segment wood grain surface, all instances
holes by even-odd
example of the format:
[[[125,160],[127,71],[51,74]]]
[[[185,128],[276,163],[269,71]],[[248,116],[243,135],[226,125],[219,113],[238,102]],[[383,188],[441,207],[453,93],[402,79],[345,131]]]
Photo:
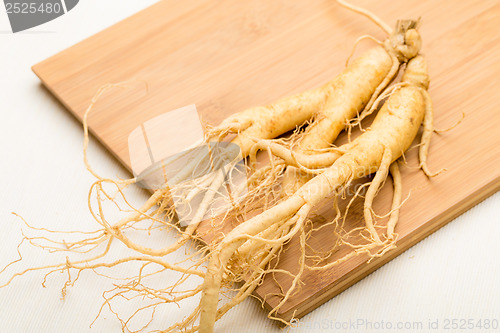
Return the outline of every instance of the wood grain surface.
[[[204,121],[216,124],[228,115],[252,106],[266,104],[285,96],[318,86],[331,79],[341,71],[357,37],[368,34],[383,40],[384,34],[368,20],[341,7],[331,0],[291,1],[241,1],[165,0],[119,23],[32,67],[48,89],[79,119],[99,87],[107,83],[131,80],[133,86],[123,89],[114,89],[100,98],[89,118],[90,130],[127,168],[131,169],[127,138],[134,129],[149,119],[175,109],[194,103]],[[330,270],[304,272],[302,289],[277,312],[285,320],[302,316],[353,284],[500,188],[500,114],[497,109],[500,83],[500,4],[497,0],[441,1],[416,0],[390,1],[361,0],[353,2],[374,12],[392,26],[397,19],[422,17],[423,53],[427,56],[431,78],[430,94],[434,103],[436,128],[450,127],[465,113],[464,121],[452,130],[433,137],[428,161],[431,170],[449,169],[434,179],[427,179],[417,167],[416,148],[408,152],[406,165],[402,167],[404,196],[411,195],[403,207],[396,231],[399,235],[398,248],[367,263],[368,256],[357,256]],[[269,276],[256,291],[269,309],[276,306],[281,298],[270,295],[280,290]],[[280,267],[295,272],[299,256],[295,239],[280,257]],[[389,180],[375,200],[374,210],[380,213],[389,211],[392,192]],[[311,236],[311,245],[317,250],[326,249],[335,239],[333,233],[324,230]],[[327,200],[315,212],[313,219],[317,226],[333,218],[332,202]],[[355,200],[346,226],[353,227],[362,223],[362,200]],[[284,275],[275,276],[285,288],[291,279]],[[372,44],[366,40],[357,47],[356,54]],[[338,250],[329,260],[341,257],[346,252]]]

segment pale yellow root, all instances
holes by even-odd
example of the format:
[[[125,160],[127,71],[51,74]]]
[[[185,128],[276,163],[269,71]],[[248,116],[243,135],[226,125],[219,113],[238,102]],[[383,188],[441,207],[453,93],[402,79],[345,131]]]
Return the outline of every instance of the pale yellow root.
[[[364,35],[357,38],[353,45],[352,51],[351,52],[347,58],[345,65],[347,67],[349,64],[351,59],[354,54],[358,44],[362,41],[366,39],[368,39],[372,41],[381,46],[383,46],[383,42],[382,42],[378,40],[374,37],[370,35]]]
[[[343,0],[337,0],[338,3],[342,6],[352,11],[367,17],[371,20],[376,24],[390,36],[393,32],[392,28],[388,25],[386,23],[371,12],[361,7],[356,6],[349,3]]]
[[[385,178],[391,163],[400,157],[403,152],[409,148],[416,135],[424,117],[425,109],[425,99],[422,92],[428,85],[428,80],[425,63],[422,57],[417,57],[409,62],[404,80],[408,84],[393,93],[380,110],[371,127],[351,143],[348,150],[328,169],[308,182],[292,195],[282,202],[251,219],[244,222],[231,231],[223,240],[211,255],[205,278],[204,289],[201,300],[200,333],[212,332],[216,318],[219,291],[221,286],[224,269],[236,250],[249,239],[262,232],[284,219],[299,215],[301,221],[313,206],[326,197],[333,191],[347,183],[351,180],[363,177],[376,171],[381,171],[375,177],[372,188],[373,196],[380,184]],[[358,246],[348,257],[364,252],[369,252],[370,248],[380,246],[382,242],[372,242],[372,244]],[[392,243],[384,247],[374,254],[370,254],[371,258],[381,256],[393,247]],[[370,204],[370,195],[367,195]]]
[[[226,166],[223,170],[218,170],[213,181],[208,188],[195,214],[189,223],[191,225],[198,225],[202,221],[205,214],[213,200],[218,190],[224,182],[225,175],[226,171],[225,172]]]
[[[148,199],[144,205],[135,212],[128,216],[124,218],[115,224],[114,225],[115,228],[119,228],[131,222],[136,221],[159,202],[163,199],[163,196],[169,191],[166,189],[159,189],[154,192],[152,196]]]
[[[280,158],[289,166],[293,166],[298,168],[302,167],[315,169],[329,167],[343,154],[341,149],[332,148],[329,152],[325,152],[312,155],[294,151],[278,143],[274,140],[258,140],[252,147],[249,154],[249,160],[252,167],[256,162],[256,155],[258,150],[266,150],[271,152],[275,156]],[[346,149],[345,145],[342,149]]]
[[[220,319],[220,318],[232,308],[240,303],[246,299],[259,285],[261,279],[266,272],[264,269],[267,264],[273,259],[278,251],[281,247],[276,244],[273,248],[268,250],[266,258],[262,259],[260,267],[262,271],[257,271],[250,275],[243,286],[239,290],[237,295],[232,298],[229,302],[225,304],[217,311],[216,320]]]
[[[222,281],[222,274],[227,263],[235,251],[249,239],[271,227],[278,221],[294,216],[298,216],[299,218],[287,237],[293,236],[297,231],[301,229],[304,221],[311,207],[325,197],[336,187],[350,177],[352,173],[348,165],[352,164],[352,155],[348,158],[344,156],[340,159],[349,160],[349,162],[345,161],[339,167],[330,169],[309,182],[291,197],[251,219],[242,223],[229,233],[212,253],[208,268],[201,300],[200,332],[212,332],[216,317],[218,297]],[[339,181],[332,184],[328,179],[335,179]],[[277,239],[266,241],[273,244]],[[282,242],[285,240],[278,240]]]
[[[372,182],[367,191],[364,204],[364,217],[366,226],[372,237],[374,241],[378,244],[382,243],[378,234],[374,227],[372,213],[372,204],[376,194],[380,187],[387,177],[392,158],[390,150],[386,149],[383,154],[382,160],[379,168]]]
[[[400,67],[400,63],[397,58],[392,52],[388,52],[391,58],[392,63],[392,67],[391,67],[389,72],[384,79],[375,90],[370,99],[366,105],[360,113],[360,118],[365,117],[367,112],[372,108],[374,103],[383,91],[395,77]]]
[[[463,110],[461,116],[453,125],[452,125],[447,128],[441,129],[434,128],[434,132],[438,134],[441,134],[449,131],[453,129],[462,123],[466,116],[466,114]]]
[[[157,264],[162,266],[166,269],[183,273],[191,275],[196,275],[202,277],[206,276],[203,272],[196,270],[192,269],[188,269],[175,265],[170,264],[160,259],[147,256],[130,256],[132,257],[123,258],[110,263],[103,263],[89,264],[86,262],[80,265],[77,263],[72,263],[68,260],[66,264],[66,268],[73,268],[79,270],[91,269],[95,269],[101,267],[109,268],[128,262],[133,261],[148,262]]]
[[[336,83],[336,78],[321,87],[288,97],[286,97],[270,105],[251,108],[230,116],[207,134],[207,141],[222,131],[237,124],[245,124],[238,128],[238,135],[232,142],[236,144],[240,147],[242,157],[246,157],[250,150],[256,139],[271,139],[292,130],[301,125],[313,116],[324,104],[333,87]]]
[[[152,256],[164,256],[171,253],[175,252],[177,250],[189,240],[193,239],[193,235],[198,225],[196,224],[188,225],[184,231],[180,233],[180,238],[174,243],[164,248],[160,249],[154,249],[142,246],[137,244],[133,242],[127,237],[122,233],[120,229],[114,229],[113,236],[119,240],[125,245],[130,248],[140,253],[145,254]]]
[[[97,201],[99,210],[99,214],[96,214],[90,206],[90,211],[95,220],[105,228],[107,237],[112,237],[120,240],[123,244],[132,249],[143,254],[154,256],[162,256],[174,252],[189,240],[193,238],[192,236],[195,230],[197,225],[189,225],[184,232],[181,232],[181,237],[174,243],[162,249],[153,249],[136,244],[123,234],[122,230],[128,223],[132,223],[145,218],[156,220],[154,217],[148,214],[148,209],[155,205],[151,199],[140,209],[135,211],[131,216],[135,216],[137,219],[130,219],[130,216],[120,221],[114,225],[110,225],[104,218],[102,203],[102,199],[100,199],[100,183],[105,180],[102,180],[94,183],[89,194],[89,203],[91,196],[92,188],[96,187]],[[162,192],[159,189],[155,194],[158,200],[166,191]],[[119,190],[123,197],[125,195]],[[169,200],[168,198],[162,200]]]
[[[257,242],[252,242],[251,240],[247,240],[243,245],[239,247],[238,252],[239,256],[246,258],[251,259],[250,256],[255,254],[253,252],[255,251],[256,245]],[[284,221],[276,223],[265,230],[257,234],[257,236],[261,239],[274,239],[278,237],[275,237],[275,236],[283,223],[286,221],[284,219]]]
[[[293,278],[291,285],[281,300],[275,308],[268,313],[268,318],[277,319],[281,321],[285,324],[289,323],[280,318],[273,317],[273,313],[276,313],[288,300],[297,290],[297,286],[300,284],[302,275],[305,269],[305,260],[306,256],[305,252],[306,244],[306,238],[304,230],[302,229],[299,238],[300,249],[301,254],[299,258],[298,267],[299,265],[299,270]]]
[[[374,113],[383,101],[383,100],[387,98],[395,91],[401,87],[405,85],[405,83],[397,83],[392,85],[388,88],[383,91],[373,103],[370,108],[366,108],[354,119],[352,121],[349,125],[348,130],[349,140],[350,142],[350,132],[353,126],[360,126],[360,129],[363,130],[361,127],[361,123],[365,118]]]
[[[301,137],[298,148],[302,150],[308,150],[329,147],[334,140],[343,129],[348,121],[356,115],[370,100],[374,96],[374,92],[379,88],[384,88],[392,79],[395,72],[392,73],[395,64],[397,71],[398,63],[394,64],[388,52],[382,47],[376,46],[365,52],[351,63],[337,78],[322,110],[318,110],[315,121],[308,127]],[[386,78],[392,74],[392,76],[386,82]]]
[[[199,332],[204,333],[213,332],[213,328],[216,318],[218,298],[221,285],[224,268],[235,251],[246,241],[248,236],[254,236],[271,226],[276,218],[281,220],[291,215],[287,207],[277,205],[254,218],[241,224],[232,230],[223,240],[212,254],[207,271],[200,306],[201,310],[200,319]],[[289,206],[296,207],[296,211],[300,210],[298,213],[303,224],[310,207],[304,204],[303,200],[299,197],[292,201]],[[292,231],[289,235],[290,238],[297,232],[301,224],[297,222],[298,228],[294,228],[295,233]]]
[[[296,215],[300,218],[287,236],[291,237],[300,229],[311,207],[325,197],[335,188],[345,182],[347,178],[352,177],[352,171],[348,165],[352,165],[352,156],[347,157],[344,155],[337,163],[342,159],[341,165],[330,169],[309,182],[291,197],[257,216],[239,225],[229,233],[212,253],[208,268],[201,300],[200,332],[212,332],[216,317],[218,296],[222,281],[222,274],[227,263],[235,251],[249,239],[271,227],[277,222]],[[278,240],[268,240],[268,243],[273,243]],[[336,182],[331,184],[330,180],[335,178]]]
[[[399,213],[401,204],[402,194],[402,185],[401,176],[398,165],[397,160],[391,164],[390,171],[393,181],[393,199],[390,216],[389,220],[387,224],[387,236],[389,241],[395,241],[397,237],[397,234],[395,234],[395,227],[399,218]]]
[[[101,96],[109,90],[113,88],[127,88],[132,81],[126,81],[114,84],[106,84],[100,87],[97,92],[93,97],[89,105],[83,115],[82,119],[82,123],[84,132],[83,155],[84,159],[84,163],[87,169],[92,175],[98,179],[104,179],[96,173],[90,165],[88,161],[87,152],[89,142],[88,123],[88,117],[90,113]],[[130,184],[135,183],[135,178],[121,181],[125,184]],[[148,90],[147,83],[142,82],[146,84],[146,90]]]
[[[217,311],[217,315],[216,320],[220,319],[223,315],[233,307],[240,303],[248,297],[255,289],[259,284],[264,274],[268,271],[265,269],[269,262],[276,257],[277,253],[281,250],[282,246],[281,244],[275,244],[273,245],[267,245],[263,252],[266,255],[261,259],[257,268],[253,268],[252,267],[253,271],[250,277],[245,278],[245,283],[240,289],[237,295],[229,302],[225,304]],[[247,241],[244,245],[251,244],[255,247],[263,243],[255,243],[253,244]],[[241,248],[237,251],[240,252]],[[269,239],[275,239],[275,237]],[[251,252],[250,248],[248,251]],[[289,231],[287,230],[285,234]]]
[[[269,106],[252,108],[229,117],[207,135],[207,140],[233,127],[237,124],[245,124],[238,128],[238,135],[232,142],[241,148],[241,157],[246,157],[251,151],[253,145],[260,139],[271,139],[291,130],[305,122],[315,114],[320,113],[313,125],[309,126],[301,141],[301,150],[327,148],[344,127],[347,121],[355,115],[371,98],[374,90],[379,91],[389,83],[397,70],[399,63],[395,63],[396,58],[392,56],[382,47],[376,47],[369,50],[357,59],[336,78],[320,88],[290,97],[285,98]],[[288,188],[285,180],[284,188]]]
[[[432,134],[434,130],[433,121],[433,112],[432,101],[427,91],[423,89],[422,93],[425,99],[426,105],[426,110],[423,125],[423,129],[419,151],[420,166],[423,172],[429,177],[433,177],[438,175],[441,173],[447,171],[444,168],[437,172],[433,173],[430,171],[427,165],[427,158]]]

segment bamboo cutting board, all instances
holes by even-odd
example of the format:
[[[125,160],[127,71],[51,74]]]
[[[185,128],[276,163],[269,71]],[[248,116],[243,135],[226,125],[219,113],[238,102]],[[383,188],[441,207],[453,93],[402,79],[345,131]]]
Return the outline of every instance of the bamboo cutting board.
[[[115,89],[101,97],[89,119],[91,132],[130,170],[131,164],[127,144],[128,134],[147,120],[171,110],[194,104],[205,121],[216,124],[228,115],[251,106],[266,104],[285,96],[318,86],[331,79],[341,71],[356,39],[366,33],[383,40],[384,34],[368,20],[339,6],[332,0],[293,1],[249,1],[165,0],[34,66],[33,70],[52,93],[79,119],[99,87],[105,84],[135,79],[138,84],[126,90]],[[430,170],[448,168],[448,172],[429,180],[417,168],[416,148],[407,154],[408,165],[402,167],[404,196],[412,192],[402,211],[396,231],[399,235],[398,248],[367,264],[367,257],[355,257],[328,271],[304,273],[302,289],[280,309],[278,316],[286,320],[304,315],[362,278],[500,188],[500,115],[497,109],[500,69],[500,5],[497,0],[443,1],[406,0],[397,2],[386,0],[360,0],[354,2],[374,12],[392,26],[397,19],[422,17],[423,53],[427,56],[431,78],[430,94],[434,102],[436,128],[447,128],[466,114],[462,123],[451,131],[433,137],[429,158]],[[256,291],[269,309],[281,300],[271,294],[280,290],[269,276]],[[292,242],[280,258],[279,266],[295,272],[298,260],[297,243]],[[389,180],[376,199],[375,212],[386,212],[390,206],[392,190]],[[332,234],[325,230],[310,237],[315,250],[325,249],[335,240]],[[313,220],[318,225],[332,218],[331,202],[327,202],[316,211]],[[353,226],[361,224],[362,200],[355,200],[347,225]],[[275,275],[285,288],[290,282],[290,277]],[[370,42],[363,42],[356,52],[370,46]],[[332,255],[332,261],[346,253],[341,251]]]

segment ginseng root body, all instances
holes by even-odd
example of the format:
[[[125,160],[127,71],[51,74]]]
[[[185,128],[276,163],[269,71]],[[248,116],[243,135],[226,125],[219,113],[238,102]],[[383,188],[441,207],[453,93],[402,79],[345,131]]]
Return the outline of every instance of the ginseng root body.
[[[212,253],[204,283],[200,306],[201,312],[199,332],[212,332],[217,315],[217,307],[220,287],[226,265],[238,248],[277,223],[282,224],[291,223],[288,233],[279,239],[282,243],[300,232],[309,211],[323,199],[351,181],[368,175],[375,172],[386,176],[392,164],[408,149],[415,138],[424,119],[432,116],[432,108],[427,91],[429,81],[425,59],[421,56],[417,56],[408,63],[400,88],[394,91],[378,113],[369,129],[349,144],[344,153],[326,170],[309,181],[288,198],[257,216],[240,224],[228,234],[224,238]],[[370,223],[370,216],[366,222],[374,244],[381,246],[389,244],[394,240],[394,234],[387,235],[384,242]],[[370,185],[375,187],[379,186],[383,179],[380,179]],[[271,244],[278,240],[269,239],[267,244]],[[420,147],[424,147],[429,143],[424,141]],[[367,194],[366,201],[372,199]],[[254,281],[254,289],[259,281]],[[424,133],[430,129],[424,127]]]

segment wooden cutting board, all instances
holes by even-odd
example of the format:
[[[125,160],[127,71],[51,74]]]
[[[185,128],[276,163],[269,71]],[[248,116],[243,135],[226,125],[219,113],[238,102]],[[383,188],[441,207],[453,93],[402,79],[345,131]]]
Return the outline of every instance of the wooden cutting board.
[[[114,89],[101,97],[89,119],[90,130],[127,168],[131,169],[127,140],[129,133],[147,120],[171,110],[194,104],[205,121],[216,124],[227,115],[323,84],[341,71],[356,39],[366,33],[383,40],[384,34],[368,20],[337,5],[334,0],[274,1],[256,0],[250,1],[164,0],[117,24],[34,66],[33,70],[53,94],[79,119],[99,87],[105,84],[135,79],[137,84],[127,89]],[[281,308],[278,315],[286,320],[304,315],[373,271],[500,188],[500,114],[497,110],[500,72],[500,4],[497,0],[443,1],[404,0],[395,2],[388,0],[358,0],[353,2],[374,12],[392,26],[397,19],[422,17],[423,53],[427,56],[432,80],[430,93],[434,102],[436,128],[447,128],[466,114],[464,121],[451,131],[433,137],[429,159],[430,169],[437,170],[446,167],[449,171],[429,180],[417,168],[416,148],[407,154],[408,165],[402,167],[404,195],[413,192],[403,207],[396,231],[400,236],[397,249],[367,264],[367,257],[358,256],[328,271],[304,273],[302,289]],[[272,278],[267,278],[256,293],[270,309],[280,301],[278,297],[269,295],[279,290]],[[280,267],[295,271],[299,255],[293,241],[280,258]],[[386,212],[390,206],[391,185],[389,180],[376,199],[375,212]],[[310,239],[316,249],[327,248],[336,238],[325,230]],[[361,200],[356,200],[346,225],[354,226],[361,223]],[[332,218],[331,201],[316,211],[314,222],[321,223]],[[288,276],[275,276],[285,286],[290,282]],[[331,256],[333,260],[345,254],[341,251]],[[365,41],[356,52],[371,45]]]

